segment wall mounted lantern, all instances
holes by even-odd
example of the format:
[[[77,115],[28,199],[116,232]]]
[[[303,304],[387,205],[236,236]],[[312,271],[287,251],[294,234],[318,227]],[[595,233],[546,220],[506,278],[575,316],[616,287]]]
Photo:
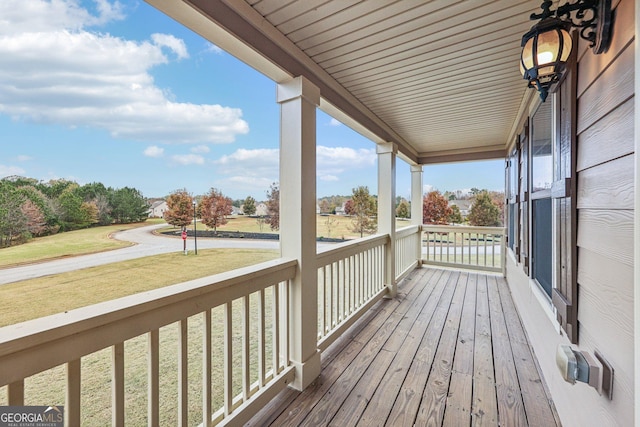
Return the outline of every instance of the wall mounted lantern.
[[[572,27],[580,28],[579,36],[589,42],[595,54],[605,53],[610,44],[611,26],[611,0],[579,0],[575,3],[567,3],[552,12],[551,8],[553,1],[544,1],[541,6],[542,13],[530,15],[531,20],[540,19],[522,38],[522,51],[520,61],[520,68],[524,78],[528,81],[528,86],[539,90],[541,99],[545,101],[551,86],[559,81],[563,74],[574,42],[569,32]]]

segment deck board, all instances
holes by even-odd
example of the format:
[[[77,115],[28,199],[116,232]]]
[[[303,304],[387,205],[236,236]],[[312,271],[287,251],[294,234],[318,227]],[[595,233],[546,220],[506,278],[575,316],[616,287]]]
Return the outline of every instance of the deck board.
[[[255,416],[247,425],[300,426],[389,426],[433,425],[438,426],[483,425],[546,426],[559,425],[557,414],[548,395],[527,341],[505,280],[495,275],[424,268],[411,273],[399,286],[397,298],[381,301],[346,333],[322,354],[323,368],[321,376],[303,392],[287,390]]]

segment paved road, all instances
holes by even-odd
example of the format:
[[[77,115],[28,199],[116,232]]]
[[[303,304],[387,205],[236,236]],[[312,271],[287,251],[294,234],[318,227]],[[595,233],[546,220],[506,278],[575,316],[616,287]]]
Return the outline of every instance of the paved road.
[[[181,252],[184,244],[181,239],[151,234],[154,229],[166,227],[166,223],[137,228],[116,233],[112,236],[119,240],[134,242],[135,244],[129,247],[93,254],[72,257],[7,269],[0,269],[0,285],[13,282],[54,274],[143,257],[176,251]],[[198,249],[221,248],[243,248],[266,249],[278,249],[279,241],[267,240],[227,239],[199,238],[198,243]],[[187,240],[187,249],[192,252],[194,248],[193,238]]]

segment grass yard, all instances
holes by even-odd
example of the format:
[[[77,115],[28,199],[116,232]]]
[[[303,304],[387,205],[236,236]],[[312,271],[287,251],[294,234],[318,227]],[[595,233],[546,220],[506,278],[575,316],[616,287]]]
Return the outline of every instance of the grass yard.
[[[0,327],[52,314],[186,281],[274,259],[279,256],[278,251],[242,249],[211,249],[199,251],[198,256],[186,256],[179,251],[150,257],[141,258],[17,282],[0,286],[0,301],[10,301],[11,304],[0,304]]]
[[[339,215],[330,215],[326,216],[320,215],[316,215],[316,237],[353,239],[361,237],[356,233],[351,230],[353,218]],[[261,229],[256,218],[252,218],[239,215],[230,217],[228,223],[222,226],[218,227],[218,231],[228,231],[278,233],[278,231],[272,231],[267,223]],[[396,228],[402,228],[410,225],[409,221],[396,220]],[[198,222],[197,229],[207,229],[204,224]],[[193,229],[193,224],[188,227],[189,231]],[[173,226],[166,229],[175,229]]]
[[[24,244],[0,249],[0,268],[26,264],[64,257],[74,256],[94,253],[117,249],[131,245],[131,243],[113,239],[109,236],[116,232],[153,224],[165,221],[156,219],[146,221],[142,223],[122,224],[84,229],[60,233],[54,235],[36,238]]]
[[[201,250],[197,257],[175,253],[143,258],[0,286],[0,300],[12,302],[3,305],[0,314],[0,325],[6,325],[161,287],[277,258],[277,250]],[[108,348],[82,358],[82,426],[102,426],[111,424],[111,349]],[[147,336],[140,336],[125,342],[126,420],[128,425],[145,425],[147,414]],[[160,425],[177,425],[177,357],[178,325],[172,324],[160,329]],[[189,400],[189,425],[198,425],[202,408],[202,340],[203,320],[201,314],[188,318]],[[25,405],[64,405],[65,388],[64,367],[60,366],[34,376],[25,380]],[[223,351],[222,306],[212,311],[213,367],[213,408],[219,408],[223,403],[222,387],[223,381]],[[234,345],[234,392],[240,392],[240,345]],[[239,305],[234,303],[234,343],[240,342],[241,312]],[[257,310],[252,309],[251,330],[253,354],[257,354]],[[0,387],[0,405],[6,405],[6,389]],[[249,302],[253,308],[258,304],[254,294]],[[252,381],[258,379],[254,362]],[[267,291],[266,311],[271,310]],[[271,337],[269,324],[266,337]]]

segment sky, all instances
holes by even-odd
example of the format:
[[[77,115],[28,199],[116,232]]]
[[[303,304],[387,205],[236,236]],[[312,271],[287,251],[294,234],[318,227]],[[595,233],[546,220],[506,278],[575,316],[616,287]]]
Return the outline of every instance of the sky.
[[[271,184],[278,181],[279,110],[274,82],[142,1],[76,0],[1,0],[0,11],[0,178],[16,175],[42,180],[69,179],[81,185],[97,181],[114,188],[135,187],[146,197],[163,197],[183,187],[194,195],[205,194],[212,186],[235,200],[250,196],[263,201]],[[377,169],[374,143],[319,110],[317,114],[317,196],[349,195],[354,187],[366,184],[373,195],[377,193]],[[424,167],[424,190],[463,190],[475,187],[501,191],[504,186],[504,160]],[[410,197],[410,167],[398,158],[396,195]]]

